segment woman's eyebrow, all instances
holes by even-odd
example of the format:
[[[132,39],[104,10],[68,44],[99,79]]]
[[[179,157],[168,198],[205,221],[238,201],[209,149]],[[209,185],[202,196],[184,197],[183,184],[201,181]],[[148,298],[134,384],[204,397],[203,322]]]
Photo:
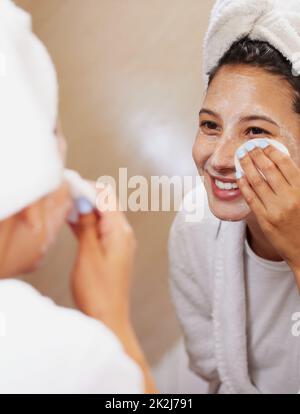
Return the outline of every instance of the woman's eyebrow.
[[[242,116],[239,120],[239,122],[246,122],[258,120],[262,120],[271,123],[276,126],[279,127],[279,125],[273,120],[267,116],[263,115],[251,115],[247,116]],[[216,117],[220,118],[220,115],[217,113],[207,108],[202,108],[199,113],[199,117],[202,114],[207,114]]]
[[[278,127],[280,126],[273,120],[267,116],[261,115],[251,115],[249,116],[245,116],[240,118],[239,121],[242,122],[247,122],[251,121],[260,120],[266,121],[275,125]]]
[[[220,118],[220,115],[217,113],[207,108],[202,108],[199,113],[199,117],[202,114],[206,114]]]

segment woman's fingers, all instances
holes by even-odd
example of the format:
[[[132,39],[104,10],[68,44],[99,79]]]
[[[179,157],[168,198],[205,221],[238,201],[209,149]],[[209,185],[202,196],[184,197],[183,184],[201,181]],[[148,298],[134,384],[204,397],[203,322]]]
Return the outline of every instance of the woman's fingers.
[[[240,152],[239,155],[240,162],[245,174],[245,182],[241,190],[248,204],[255,212],[266,213],[265,217],[269,217],[270,222],[273,216],[277,216],[283,209],[287,207],[287,202],[291,202],[291,191],[300,187],[299,169],[294,163],[290,156],[285,154],[274,147],[271,149],[271,145],[265,148],[251,147],[251,141],[249,144],[248,151]],[[261,207],[257,200],[255,200],[255,195],[264,207],[265,211]],[[266,181],[261,174],[261,172],[266,177]],[[243,184],[242,180],[239,186]],[[268,157],[272,155],[272,159]]]
[[[97,207],[101,214],[100,231],[104,247],[108,251],[115,251],[126,248],[125,244],[129,243],[128,247],[134,243],[134,236],[133,231],[124,213],[120,209],[119,202],[112,187],[108,185],[105,185],[98,190]]]
[[[92,204],[85,198],[76,199],[75,206],[79,216],[79,220],[75,223],[69,223],[78,240],[82,244],[88,242],[97,242],[104,254],[109,254],[113,256],[119,256],[123,251],[127,251],[135,245],[135,240],[133,231],[124,213],[120,211],[119,204],[114,191],[110,186],[106,186],[98,190],[97,201],[97,211]],[[96,185],[91,182],[91,185]]]
[[[267,202],[270,202],[275,194],[271,188],[268,184],[264,179],[257,169],[254,163],[248,153],[246,151],[244,156],[240,158],[240,163],[243,169],[248,182],[251,185],[252,189],[251,195],[254,192],[258,197],[263,205],[267,208]],[[250,189],[248,189],[248,193],[250,193]]]
[[[134,233],[124,213],[120,211],[108,211],[101,214],[101,220],[100,227],[102,243],[106,253],[111,255],[118,256],[122,255],[126,252],[131,255],[132,250],[135,251],[135,240]]]
[[[259,217],[264,217],[266,213],[266,208],[253,190],[249,184],[248,179],[244,176],[237,180],[238,184],[239,187],[247,203],[252,211]]]
[[[93,240],[98,241],[98,222],[99,218],[95,212],[93,212],[88,214],[80,215],[79,218],[77,226],[79,241]]]
[[[264,149],[265,154],[269,157],[278,168],[286,180],[290,185],[300,187],[300,171],[296,164],[293,160],[289,155],[284,153],[273,146],[269,145],[268,147]]]
[[[78,240],[81,246],[89,246],[93,245],[101,248],[99,241],[100,232],[99,231],[99,221],[101,221],[99,215],[90,202],[85,198],[80,198],[75,201],[75,206],[79,214],[77,222],[70,225]]]
[[[288,182],[283,175],[274,162],[265,154],[263,149],[257,147],[253,150],[248,152],[248,154],[251,159],[256,167],[263,173],[267,180],[268,184],[273,191],[277,194],[283,194],[287,188]],[[276,149],[277,153],[281,151],[279,151]],[[286,155],[282,153],[280,154]],[[281,155],[278,156],[281,157]]]

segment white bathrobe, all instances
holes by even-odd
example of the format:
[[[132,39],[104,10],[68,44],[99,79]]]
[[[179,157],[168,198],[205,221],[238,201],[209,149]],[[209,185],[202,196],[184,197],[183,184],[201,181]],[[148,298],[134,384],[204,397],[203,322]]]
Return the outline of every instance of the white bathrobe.
[[[241,394],[261,393],[251,382],[248,371],[246,325],[246,301],[243,254],[246,231],[246,221],[231,222],[223,221],[216,218],[209,209],[207,197],[205,192],[204,203],[204,218],[201,222],[193,223],[186,222],[184,210],[179,212],[172,226],[169,243],[170,266],[171,272],[171,292],[179,320],[183,329],[186,347],[190,361],[190,368],[197,374],[209,382],[210,387],[209,392]]]
[[[136,394],[144,393],[144,388],[142,372],[135,362],[126,354],[118,338],[102,323],[85,315],[78,311],[57,306],[51,299],[43,296],[31,286],[19,280],[9,279],[0,281],[0,394]]]

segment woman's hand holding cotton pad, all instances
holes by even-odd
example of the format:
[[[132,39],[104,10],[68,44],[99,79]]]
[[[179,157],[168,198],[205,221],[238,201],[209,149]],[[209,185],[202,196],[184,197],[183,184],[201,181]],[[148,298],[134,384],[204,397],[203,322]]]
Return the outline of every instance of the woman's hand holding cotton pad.
[[[254,139],[249,141],[239,148],[235,155],[235,163],[237,171],[237,176],[238,185],[243,196],[250,209],[255,215],[262,231],[281,257],[289,266],[294,274],[300,292],[300,260],[299,256],[300,236],[300,171],[299,167],[290,156],[289,152],[285,146],[277,141],[264,138],[266,139]],[[241,172],[245,173],[243,179],[238,176]],[[266,180],[261,177],[267,176]],[[254,149],[260,147],[259,151]]]
[[[272,139],[264,138],[256,138],[258,139],[253,139],[249,140],[238,148],[235,153],[234,160],[237,176],[240,177],[245,174],[239,160],[239,155],[242,156],[240,155],[246,154],[247,151],[256,147],[259,147],[263,149],[267,147],[269,143],[271,145],[272,145],[284,153],[290,155],[288,150],[285,145],[278,141]],[[267,180],[263,173],[258,169],[260,173],[264,178],[267,182]]]

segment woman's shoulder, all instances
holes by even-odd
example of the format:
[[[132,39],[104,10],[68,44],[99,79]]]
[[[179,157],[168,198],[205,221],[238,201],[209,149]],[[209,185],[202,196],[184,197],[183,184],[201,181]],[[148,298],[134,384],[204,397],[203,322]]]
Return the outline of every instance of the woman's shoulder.
[[[0,322],[2,326],[0,330],[0,365],[7,368],[7,372],[0,374],[0,389],[15,390],[33,392],[37,391],[50,392],[96,391],[98,392],[128,389],[133,392],[140,386],[140,373],[137,367],[125,353],[121,344],[115,334],[102,323],[85,315],[78,310],[65,308],[57,305],[50,299],[42,295],[35,289],[23,281],[14,279],[0,281]],[[132,375],[134,380],[127,385],[117,379],[120,374]],[[92,381],[87,381],[75,373],[84,372]],[[20,383],[15,380],[21,372],[25,374],[20,377]],[[107,383],[102,383],[105,375],[108,379]]]
[[[51,348],[55,348],[58,354],[63,355],[67,358],[72,355],[68,351],[71,346],[73,350],[77,350],[78,354],[82,354],[86,352],[100,352],[108,358],[112,354],[122,352],[122,347],[118,339],[113,332],[108,329],[103,323],[84,314],[76,309],[72,309],[56,305],[53,300],[43,295],[27,283],[20,280],[13,279],[0,281],[0,313],[2,324],[3,337],[0,346],[18,344],[24,349],[38,348],[49,352]],[[16,353],[19,351],[15,349]]]
[[[105,325],[96,320],[89,317],[77,310],[56,305],[54,301],[48,297],[43,295],[31,285],[20,279],[6,279],[0,281],[0,313],[6,317],[10,334],[15,334],[23,328],[32,335],[37,335],[42,339],[41,332],[54,334],[56,335],[61,334],[61,340],[63,341],[65,337],[70,336],[94,335],[95,331],[106,335],[104,336],[111,341],[118,343],[115,339],[115,336],[107,329]]]
[[[9,278],[0,280],[0,296],[1,300],[0,302],[2,306],[7,300],[8,302],[8,297],[11,292],[13,292],[16,299],[20,299],[31,298],[39,298],[40,294],[34,287],[27,283],[21,279]]]

